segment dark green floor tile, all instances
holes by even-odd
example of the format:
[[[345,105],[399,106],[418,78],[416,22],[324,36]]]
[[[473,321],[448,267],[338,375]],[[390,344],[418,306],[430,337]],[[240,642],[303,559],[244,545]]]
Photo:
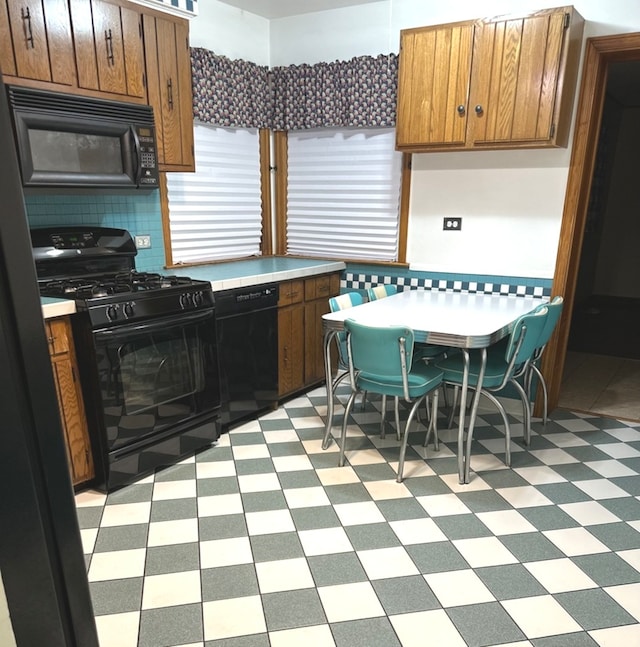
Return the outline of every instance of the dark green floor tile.
[[[214,496],[226,494],[238,493],[239,491],[238,479],[234,476],[229,476],[225,477],[219,477],[203,479],[198,479],[197,484],[197,494],[199,497],[204,496]]]
[[[151,501],[153,490],[153,483],[134,483],[109,494],[106,500],[106,504],[117,504],[134,503]]]
[[[371,619],[356,620],[345,622],[331,624],[332,633],[335,641],[336,647],[402,647],[388,619],[386,618],[369,618]]]
[[[457,465],[457,459],[454,457],[445,457],[441,458],[438,453],[430,449],[429,452],[429,457],[427,461],[428,466],[438,475],[443,475],[457,473],[458,470]],[[456,448],[452,445],[446,445],[452,452],[456,453]]]
[[[230,446],[221,447],[215,446],[195,454],[196,463],[203,462],[213,462],[233,460],[233,454]]]
[[[490,470],[479,473],[479,475],[491,488],[496,489],[510,487],[528,486],[530,483],[510,469],[501,469],[497,470]],[[471,469],[473,469],[473,454],[471,460]]]
[[[292,407],[287,407],[287,415],[291,418],[305,418],[314,417],[318,415],[314,407],[310,404],[306,406]]]
[[[234,433],[230,434],[230,438],[231,446],[234,447],[252,445],[261,445],[265,444],[265,438],[261,431],[254,431],[256,432],[238,433]]]
[[[161,647],[186,644],[203,641],[203,631],[202,608],[200,604],[189,604],[141,611],[138,647]]]
[[[315,582],[317,587],[328,586],[367,581],[367,576],[362,566],[360,561],[355,553],[350,552],[329,555],[311,556],[307,560]]]
[[[545,595],[547,591],[529,572],[522,564],[509,564],[475,569],[475,572],[480,578],[498,601],[541,595]]]
[[[545,531],[569,528],[578,527],[580,524],[557,506],[547,506],[522,508],[518,511],[524,517],[540,531]]]
[[[544,465],[544,462],[534,456],[527,451],[516,451],[512,453],[511,468],[515,469],[535,467]],[[505,461],[505,453],[496,454],[499,459]]]
[[[640,549],[640,533],[626,523],[620,522],[621,523],[599,524],[590,526],[588,530],[611,550],[616,551],[636,549]]]
[[[479,490],[481,491],[465,492],[458,493],[458,497],[472,512],[477,513],[493,511],[506,510],[513,508],[505,499],[493,490]]]
[[[195,518],[197,517],[197,500],[194,496],[193,498],[177,499],[153,501],[151,506],[150,521],[155,522]]]
[[[461,606],[447,609],[447,613],[469,647],[485,647],[525,640],[525,636],[508,614],[499,603],[486,603]]]
[[[326,623],[326,617],[316,588],[265,594],[261,597],[268,631],[273,631]]]
[[[387,615],[392,615],[436,609],[440,608],[440,603],[422,576],[409,576],[372,581],[372,585]]]
[[[322,485],[315,470],[301,470],[286,472],[279,472],[278,476],[282,489],[291,489],[309,487],[316,487]]]
[[[618,459],[621,464],[630,469],[635,471],[636,473],[640,474],[640,458],[636,457],[630,458],[624,458]]]
[[[204,643],[205,647],[270,647],[270,642],[268,634],[254,634],[246,636],[242,636],[231,638],[211,641],[207,641]]]
[[[579,632],[581,633],[566,634],[550,637],[542,638],[531,640],[533,647],[597,647],[597,643],[585,632]]]
[[[570,463],[554,465],[552,467],[554,471],[564,478],[571,482],[582,480],[590,480],[602,478],[600,474],[580,462],[576,463]]]
[[[549,540],[541,533],[532,532],[512,535],[501,536],[500,539],[508,549],[521,563],[560,558],[566,557],[562,551],[561,551]]]
[[[378,508],[388,522],[402,520],[424,518],[428,516],[423,507],[413,498],[402,498],[404,499],[381,500],[376,502]]]
[[[367,524],[347,526],[345,528],[346,533],[350,540],[352,545],[355,550],[365,550],[392,547],[401,545],[399,540],[391,528],[387,523],[375,523],[371,524]]]
[[[633,496],[640,496],[640,479],[636,476],[627,476],[625,477],[618,477],[610,478],[609,480],[616,485],[622,489],[626,492]]]
[[[97,538],[95,543],[94,552],[98,553],[110,551],[134,549],[146,547],[148,531],[148,524],[136,524],[134,525],[107,527],[102,528],[98,531]]]
[[[472,538],[493,536],[493,533],[473,514],[460,514],[458,515],[444,516],[434,518],[434,522],[442,531],[449,540],[467,539]]]
[[[241,494],[242,502],[245,513],[284,509],[288,507],[282,490],[274,490],[263,492],[250,492]]]
[[[269,452],[272,457],[292,456],[299,455],[305,455],[306,453],[304,447],[301,442],[293,442],[274,443],[268,444]]]
[[[259,588],[254,564],[244,564],[201,570],[202,598],[203,602],[210,601],[236,598],[255,595],[259,594]]]
[[[636,521],[640,520],[640,500],[632,497],[624,497],[614,499],[600,500],[600,503],[607,509],[623,521]],[[640,476],[637,476],[638,480],[640,480]]]
[[[131,578],[94,582],[89,583],[91,597],[94,613],[96,616],[129,612],[137,612],[141,609],[143,578],[141,576],[136,578]]]
[[[426,476],[422,477],[407,478],[402,482],[408,490],[415,496],[424,496],[442,494],[451,494],[451,490],[443,480],[438,476]],[[433,468],[430,462],[429,466]]]
[[[76,508],[76,512],[80,529],[98,528],[99,526],[103,511],[103,506],[97,507],[80,507]]]
[[[296,429],[296,433],[298,437],[301,441],[316,440],[324,438],[325,427],[323,426],[315,428],[308,427]]]
[[[187,463],[189,464],[172,465],[157,471],[155,475],[155,482],[163,482],[189,480],[192,480],[196,478],[196,468],[195,463]]]
[[[224,515],[209,517],[203,517],[199,519],[199,537],[201,541],[247,536],[248,534],[245,518],[243,514],[233,514],[231,515]]]
[[[325,491],[330,501],[334,505],[347,503],[372,501],[372,499],[367,489],[360,483],[351,483],[349,484],[325,486]]]
[[[194,542],[186,544],[177,544],[165,546],[151,547],[147,549],[145,568],[145,575],[155,575],[186,571],[198,570],[200,568],[199,549],[199,544]]]
[[[297,532],[287,532],[253,536],[250,539],[255,563],[303,557],[304,553]]]
[[[553,596],[571,616],[587,631],[604,628],[636,623],[636,620],[608,595],[600,589],[583,590],[558,594]]]
[[[271,458],[257,458],[255,459],[250,459],[236,460],[235,463],[237,475],[245,475],[276,472]]]
[[[565,447],[562,449],[579,461],[585,463],[594,461],[611,460],[611,456],[601,450],[597,449],[597,446],[591,445],[582,445],[584,446]],[[608,442],[610,442],[612,438],[608,437]]]
[[[449,542],[432,542],[434,543],[411,545],[405,547],[419,571],[424,574],[449,571],[455,570],[468,569],[469,565],[455,547]]]
[[[300,508],[290,510],[296,529],[299,531],[333,527],[337,527],[341,525],[339,519],[332,506],[322,506],[318,507]]]
[[[309,459],[314,469],[319,470],[319,469],[334,468],[338,466],[338,454],[335,451],[318,453],[309,455]]]
[[[397,475],[394,469],[387,463],[376,463],[378,464],[357,465],[353,467],[354,470],[362,482],[389,480],[395,480]]]
[[[286,417],[281,417],[283,418],[261,419],[259,421],[260,426],[263,431],[268,431],[289,430],[294,428],[292,423],[290,419]],[[263,440],[264,443],[264,437]]]
[[[613,553],[598,554],[579,556],[574,557],[573,560],[583,571],[601,587],[625,584],[636,583],[640,582],[640,573],[629,564],[617,555]]]
[[[592,499],[585,492],[577,487],[573,483],[567,482],[542,484],[536,486],[538,490],[556,505],[570,503],[588,501]],[[553,470],[559,466],[553,466]]]

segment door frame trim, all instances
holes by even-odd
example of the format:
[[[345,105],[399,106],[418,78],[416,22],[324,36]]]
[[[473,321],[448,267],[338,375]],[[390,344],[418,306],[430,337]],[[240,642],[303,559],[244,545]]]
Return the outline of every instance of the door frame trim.
[[[640,32],[591,38],[587,39],[569,170],[552,290],[552,295],[564,295],[564,307],[562,317],[543,357],[542,369],[547,379],[549,399],[549,410],[553,410],[558,403],[571,323],[582,246],[606,88],[608,65],[612,62],[640,60]]]

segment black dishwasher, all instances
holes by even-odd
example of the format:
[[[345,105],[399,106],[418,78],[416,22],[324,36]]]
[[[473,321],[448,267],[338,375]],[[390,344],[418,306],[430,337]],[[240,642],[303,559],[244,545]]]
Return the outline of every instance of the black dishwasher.
[[[277,318],[278,284],[266,284],[258,286],[226,290],[215,293],[217,335],[220,370],[221,398],[222,402],[220,419],[224,430],[235,424],[255,417],[258,412],[274,405],[278,398],[278,331]]]

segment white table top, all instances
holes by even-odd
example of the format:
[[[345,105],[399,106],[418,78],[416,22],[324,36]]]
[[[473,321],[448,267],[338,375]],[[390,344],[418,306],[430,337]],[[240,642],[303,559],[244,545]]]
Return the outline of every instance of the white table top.
[[[547,302],[547,298],[445,292],[433,290],[406,290],[391,296],[348,309],[323,315],[323,324],[327,330],[342,330],[344,319],[351,318],[367,325],[405,325],[413,329],[416,341],[465,348],[482,348],[494,343],[508,334],[513,323],[518,317]]]

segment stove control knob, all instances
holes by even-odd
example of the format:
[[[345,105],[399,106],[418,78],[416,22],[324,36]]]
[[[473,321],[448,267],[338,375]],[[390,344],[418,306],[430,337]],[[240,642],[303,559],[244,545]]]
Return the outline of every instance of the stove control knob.
[[[107,307],[106,312],[107,319],[110,321],[114,321],[117,320],[118,316],[118,307],[115,305],[111,305]]]
[[[199,292],[194,293],[193,298],[194,305],[197,307],[202,305],[203,303],[203,294],[201,291],[197,291]]]
[[[130,318],[135,315],[134,302],[128,302],[124,304],[123,309],[124,314],[125,318]]]
[[[185,293],[180,296],[180,303],[183,309],[185,309],[193,306],[193,304],[192,295],[188,293]]]

